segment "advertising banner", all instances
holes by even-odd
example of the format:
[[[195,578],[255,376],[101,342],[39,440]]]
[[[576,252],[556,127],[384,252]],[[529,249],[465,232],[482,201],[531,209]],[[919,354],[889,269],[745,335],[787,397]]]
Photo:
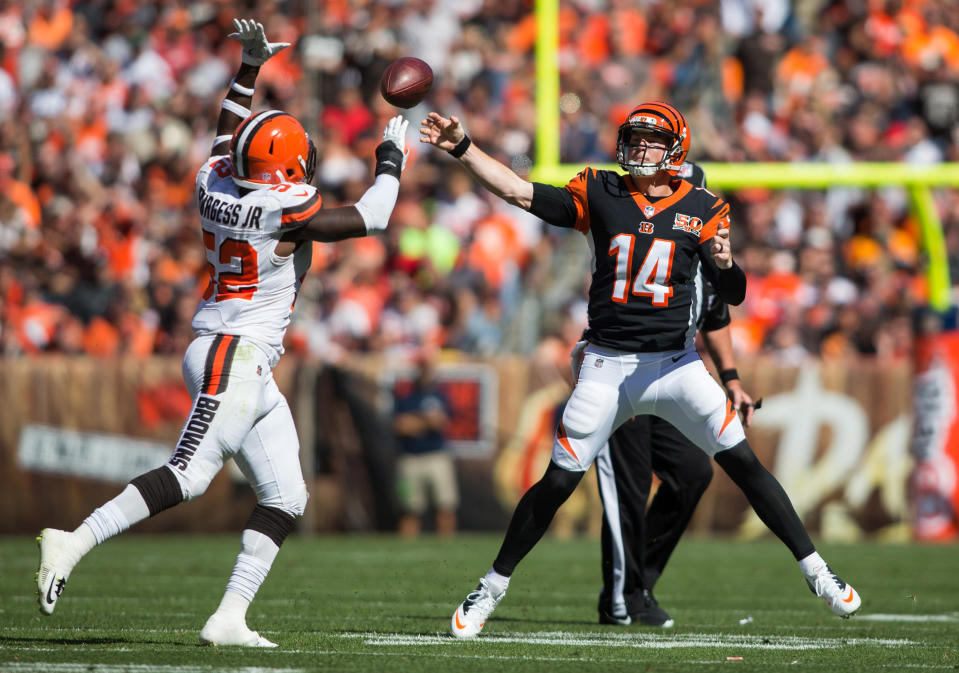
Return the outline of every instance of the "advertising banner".
[[[914,412],[915,422],[911,450],[916,462],[910,481],[915,536],[921,540],[946,540],[956,538],[959,533],[959,488],[959,424],[956,411],[956,392],[959,387],[959,331],[921,336],[917,341],[914,387]]]

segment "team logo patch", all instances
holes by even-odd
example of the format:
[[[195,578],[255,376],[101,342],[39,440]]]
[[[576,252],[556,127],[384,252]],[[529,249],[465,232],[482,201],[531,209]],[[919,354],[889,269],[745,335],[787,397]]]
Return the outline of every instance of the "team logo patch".
[[[656,211],[655,207],[651,205],[644,206],[644,217],[650,218],[654,215]]]
[[[653,223],[648,221],[642,221],[638,226],[638,233],[645,234],[653,234],[655,228]]]
[[[677,213],[674,218],[673,230],[678,229],[697,236],[698,237],[703,226],[703,221],[699,218],[680,213]]]
[[[604,360],[601,358],[597,358],[594,364],[595,368],[602,368],[603,366]]]

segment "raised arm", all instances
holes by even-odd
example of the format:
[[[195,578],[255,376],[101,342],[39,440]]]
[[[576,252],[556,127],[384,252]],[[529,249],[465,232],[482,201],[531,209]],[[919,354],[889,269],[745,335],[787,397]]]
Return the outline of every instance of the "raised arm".
[[[409,122],[399,115],[390,120],[384,130],[383,140],[375,149],[376,165],[374,183],[354,205],[320,210],[303,225],[284,234],[282,241],[295,241],[308,240],[329,242],[364,236],[385,230],[397,198],[401,173],[406,161],[405,138]]]
[[[522,178],[505,165],[487,154],[477,147],[466,134],[456,116],[446,118],[435,112],[430,112],[427,118],[421,123],[420,134],[420,142],[431,144],[448,152],[460,161],[480,184],[492,193],[513,205],[529,210],[532,204],[534,188],[532,183]]]
[[[242,46],[241,64],[221,105],[221,111],[218,118],[216,133],[211,150],[211,156],[227,154],[233,133],[241,122],[250,115],[255,83],[261,64],[290,45],[287,43],[268,43],[262,24],[253,20],[234,19],[235,32],[228,37],[238,40]]]

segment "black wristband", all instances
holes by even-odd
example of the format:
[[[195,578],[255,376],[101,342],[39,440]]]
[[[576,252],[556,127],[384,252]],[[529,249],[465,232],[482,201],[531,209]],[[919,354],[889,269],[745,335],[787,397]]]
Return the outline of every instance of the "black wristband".
[[[464,135],[464,138],[453,148],[447,151],[453,158],[460,158],[467,150],[471,144],[472,141],[468,135]]]
[[[720,380],[722,381],[723,385],[727,385],[730,381],[739,379],[738,372],[736,368],[731,368],[720,371]]]
[[[385,173],[391,175],[399,180],[401,175],[403,160],[403,153],[393,141],[384,141],[379,144],[375,151],[377,162],[375,170],[375,176]]]

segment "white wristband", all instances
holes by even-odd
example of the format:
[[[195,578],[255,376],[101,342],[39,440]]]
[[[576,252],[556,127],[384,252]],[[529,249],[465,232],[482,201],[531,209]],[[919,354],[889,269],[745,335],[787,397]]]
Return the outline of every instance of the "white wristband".
[[[251,114],[251,110],[229,99],[224,99],[221,104],[221,108],[230,112],[236,115],[242,119],[246,119]]]
[[[383,173],[376,177],[374,183],[354,205],[363,219],[366,226],[367,234],[385,230],[397,199],[399,188],[399,180],[393,176]]]
[[[213,140],[212,147],[216,147],[218,145],[223,142],[230,141],[232,138],[232,134],[225,134],[216,136]]]
[[[237,83],[236,84],[235,78],[231,80],[230,85],[230,89],[242,95],[252,97],[255,91],[254,88],[248,88]]]

